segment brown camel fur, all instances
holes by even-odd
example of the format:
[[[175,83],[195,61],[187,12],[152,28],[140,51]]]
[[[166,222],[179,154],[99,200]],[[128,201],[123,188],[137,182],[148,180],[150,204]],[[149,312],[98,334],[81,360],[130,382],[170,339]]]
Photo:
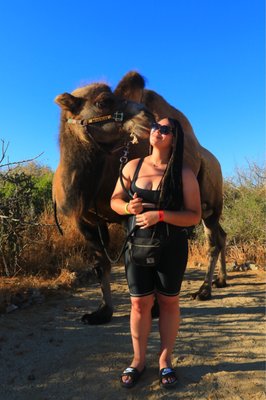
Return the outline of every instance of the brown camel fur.
[[[59,210],[64,214],[74,219],[79,229],[87,240],[89,250],[92,257],[92,266],[97,273],[102,292],[102,303],[97,311],[86,315],[84,321],[93,324],[105,323],[111,320],[113,310],[110,286],[110,275],[111,265],[104,252],[100,243],[97,225],[100,226],[104,242],[108,245],[108,222],[116,222],[120,223],[124,220],[110,209],[110,198],[119,174],[120,160],[124,150],[124,144],[137,137],[141,139],[138,144],[130,145],[129,159],[145,156],[148,152],[148,138],[150,125],[155,116],[156,120],[166,116],[177,118],[182,125],[185,135],[185,162],[189,164],[197,176],[200,184],[204,225],[210,247],[210,264],[203,284],[194,297],[205,299],[211,298],[211,287],[214,270],[219,254],[221,255],[221,265],[217,281],[217,286],[224,286],[226,277],[225,270],[225,234],[219,223],[222,207],[222,178],[220,166],[216,158],[199,144],[187,119],[183,114],[171,106],[159,95],[152,91],[144,89],[144,78],[136,72],[130,72],[120,82],[114,91],[106,84],[96,83],[77,89],[71,94],[65,93],[56,97],[55,102],[61,107],[60,146],[60,161],[54,177],[53,186],[53,200]],[[123,113],[123,121],[116,121],[112,118],[116,112]],[[95,214],[95,201],[99,216]]]

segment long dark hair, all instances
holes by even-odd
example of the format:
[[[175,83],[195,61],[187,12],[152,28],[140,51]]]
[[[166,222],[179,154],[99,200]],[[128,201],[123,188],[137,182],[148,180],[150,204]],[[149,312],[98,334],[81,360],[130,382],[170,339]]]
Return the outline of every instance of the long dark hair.
[[[183,194],[182,173],[183,161],[184,139],[184,133],[181,124],[175,119],[171,118],[167,118],[169,121],[173,131],[173,147],[171,156],[169,161],[162,181],[161,190],[159,201],[159,208],[167,209],[172,210],[178,210],[182,208],[183,202]]]

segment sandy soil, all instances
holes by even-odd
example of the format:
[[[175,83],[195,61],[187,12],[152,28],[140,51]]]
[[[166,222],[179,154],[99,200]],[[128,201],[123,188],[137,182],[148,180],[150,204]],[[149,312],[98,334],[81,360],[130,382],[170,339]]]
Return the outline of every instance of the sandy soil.
[[[157,320],[153,320],[153,330],[149,341],[147,363],[147,369],[138,385],[130,390],[120,388],[118,376],[131,359],[131,344],[129,332],[129,300],[122,266],[115,266],[113,270],[113,289],[115,312],[112,322],[101,326],[88,326],[81,323],[80,318],[84,313],[97,307],[99,300],[99,293],[95,286],[49,296],[44,303],[6,314],[0,316],[0,357],[1,361],[0,390],[0,400],[89,400],[142,399],[155,400],[160,399],[205,400],[259,400],[266,399],[265,388],[265,315],[264,311],[265,293],[265,273],[261,271],[229,272],[228,287],[221,289],[214,289],[212,301],[198,302],[190,299],[189,294],[199,286],[204,274],[204,269],[188,268],[183,286],[181,298],[182,322],[179,336],[176,343],[174,361],[179,377],[179,384],[174,391],[167,392],[159,388],[157,360],[159,344],[157,328]]]

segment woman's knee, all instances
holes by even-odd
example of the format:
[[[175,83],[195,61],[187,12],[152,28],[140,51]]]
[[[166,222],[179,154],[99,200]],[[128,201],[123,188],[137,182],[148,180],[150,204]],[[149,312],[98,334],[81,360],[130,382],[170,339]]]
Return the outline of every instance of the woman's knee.
[[[150,312],[154,302],[154,297],[152,294],[151,296],[135,297],[131,297],[131,301],[132,309],[137,312],[139,313]]]
[[[157,297],[160,308],[175,308],[179,309],[179,295],[175,296],[167,296],[159,294],[158,293]]]

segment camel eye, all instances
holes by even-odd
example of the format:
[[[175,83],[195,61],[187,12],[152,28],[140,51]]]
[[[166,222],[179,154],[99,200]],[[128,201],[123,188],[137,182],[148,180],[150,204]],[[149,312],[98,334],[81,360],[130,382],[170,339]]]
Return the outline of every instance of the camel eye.
[[[112,104],[112,100],[110,99],[104,99],[106,100],[97,101],[95,104],[96,107],[100,109],[110,108]]]

